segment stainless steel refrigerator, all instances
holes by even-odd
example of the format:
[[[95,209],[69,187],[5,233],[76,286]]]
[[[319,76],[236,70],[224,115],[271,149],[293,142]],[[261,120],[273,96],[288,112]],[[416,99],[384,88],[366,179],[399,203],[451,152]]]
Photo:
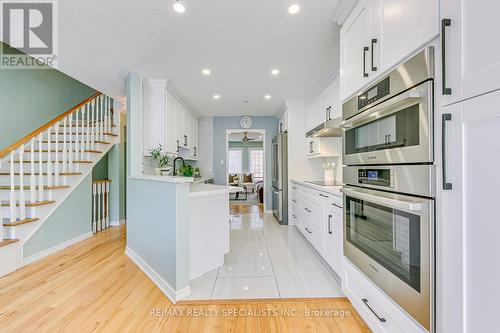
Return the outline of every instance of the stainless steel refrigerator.
[[[274,215],[280,224],[288,224],[288,162],[287,139],[287,132],[279,134],[273,139],[272,144],[272,207]]]

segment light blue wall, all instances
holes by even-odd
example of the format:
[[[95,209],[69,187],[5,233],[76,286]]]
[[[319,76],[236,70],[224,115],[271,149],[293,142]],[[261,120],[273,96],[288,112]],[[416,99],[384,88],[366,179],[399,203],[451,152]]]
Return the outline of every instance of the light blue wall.
[[[23,257],[27,258],[64,242],[85,234],[91,232],[92,208],[91,175],[88,175],[83,181],[55,211],[25,244],[23,250]]]
[[[64,74],[54,69],[33,70],[23,69],[0,69],[0,151],[12,144],[74,106],[78,104],[95,93],[95,90]]]
[[[227,184],[226,173],[226,129],[241,129],[240,122],[241,117],[213,117],[213,166],[214,180],[215,184],[223,185]],[[266,131],[265,135],[266,151],[266,174],[268,178],[266,181],[266,194],[265,196],[267,209],[271,209],[272,204],[271,183],[270,179],[272,168],[272,163],[271,150],[272,140],[278,133],[278,125],[279,121],[276,117],[268,116],[263,117],[252,117],[253,121],[252,129],[262,129]],[[224,160],[224,164],[221,164],[221,160]]]

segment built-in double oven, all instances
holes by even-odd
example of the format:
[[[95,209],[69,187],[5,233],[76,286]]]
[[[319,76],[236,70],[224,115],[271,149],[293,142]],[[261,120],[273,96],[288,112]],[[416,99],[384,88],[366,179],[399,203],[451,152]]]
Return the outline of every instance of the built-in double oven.
[[[343,105],[343,154],[344,168],[343,172],[344,218],[344,254],[353,264],[427,330],[433,331],[434,234],[435,180],[433,143],[433,49],[428,47],[398,67],[388,75]]]

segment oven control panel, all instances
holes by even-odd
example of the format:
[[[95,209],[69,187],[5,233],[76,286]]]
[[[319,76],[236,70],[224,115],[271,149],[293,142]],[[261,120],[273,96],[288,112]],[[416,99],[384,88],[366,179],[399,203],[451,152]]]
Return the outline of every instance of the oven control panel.
[[[391,89],[391,77],[389,76],[377,84],[369,89],[358,96],[358,111],[369,105],[386,96],[390,94]]]
[[[373,185],[387,187],[393,187],[393,179],[392,170],[388,169],[358,169],[358,184],[364,184]]]

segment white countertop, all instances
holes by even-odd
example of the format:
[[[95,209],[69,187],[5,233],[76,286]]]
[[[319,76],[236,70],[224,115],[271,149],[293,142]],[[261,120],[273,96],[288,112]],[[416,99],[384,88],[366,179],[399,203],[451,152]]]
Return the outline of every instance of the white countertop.
[[[191,183],[194,181],[193,177],[175,176],[167,176],[151,175],[143,174],[141,175],[131,175],[130,178],[133,179],[145,180],[158,181],[172,183]]]
[[[290,181],[299,185],[308,187],[317,190],[329,193],[337,196],[342,197],[342,193],[341,192],[342,186],[326,186],[318,185],[310,183],[300,180],[291,179]]]
[[[211,195],[224,194],[229,193],[229,189],[230,190],[228,186],[218,185],[199,183],[192,183],[190,186],[189,198],[190,197],[208,196]]]

